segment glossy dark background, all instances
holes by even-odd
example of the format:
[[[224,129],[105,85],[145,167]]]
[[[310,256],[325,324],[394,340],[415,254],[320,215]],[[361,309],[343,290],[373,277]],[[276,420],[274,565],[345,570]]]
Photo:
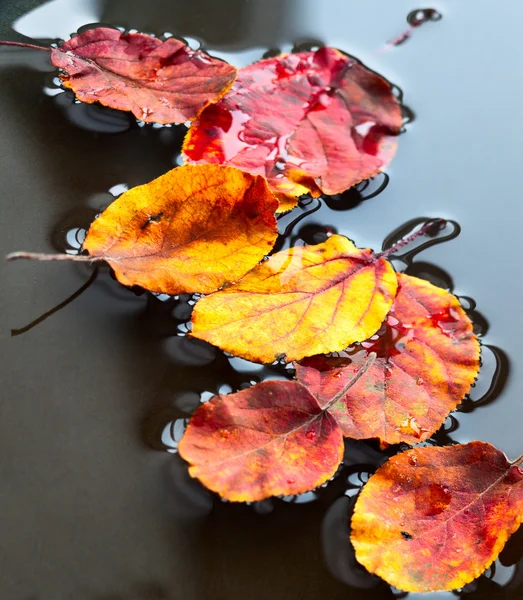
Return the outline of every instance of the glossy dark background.
[[[21,326],[66,298],[90,276],[85,265],[0,263],[1,382],[0,411],[0,597],[9,600],[222,600],[386,598],[403,597],[383,584],[376,586],[351,563],[347,515],[349,498],[381,458],[366,444],[351,444],[340,476],[317,495],[244,507],[219,502],[188,478],[182,461],[172,454],[152,450],[174,446],[160,434],[168,421],[186,418],[199,402],[217,391],[235,390],[261,378],[281,376],[283,371],[226,359],[221,353],[179,337],[191,312],[187,297],[177,301],[130,293],[104,273],[82,297],[26,334],[10,338],[10,328]],[[521,238],[522,217],[520,175],[523,153],[523,81],[521,73],[523,5],[517,0],[465,0],[432,3],[444,19],[421,26],[405,44],[377,56],[372,54],[405,28],[407,13],[421,6],[407,0],[106,0],[54,0],[48,3],[1,0],[0,37],[15,40],[65,38],[85,24],[101,22],[158,34],[165,32],[202,40],[209,51],[240,66],[259,59],[269,47],[288,51],[296,44],[328,43],[353,54],[400,86],[416,117],[402,137],[386,191],[348,211],[357,195],[324,206],[293,229],[299,244],[329,224],[361,245],[379,248],[389,233],[412,218],[436,216],[455,220],[463,228],[457,239],[431,247],[416,257],[408,272],[428,277],[460,295],[474,298],[483,317],[474,315],[484,343],[504,349],[511,365],[503,367],[498,392],[483,405],[455,415],[450,439],[461,442],[482,438],[495,444],[512,458],[523,452],[523,398]],[[0,255],[16,250],[62,251],[76,244],[69,231],[86,226],[121,190],[150,180],[173,167],[184,128],[139,127],[132,118],[103,109],[73,104],[69,94],[51,95],[57,91],[45,53],[0,48]],[[523,536],[517,534],[492,571],[461,594],[470,600],[522,598],[520,559]],[[492,352],[484,351],[485,368],[473,396],[480,399],[489,386],[495,363]],[[456,597],[451,593],[429,595],[438,600]]]

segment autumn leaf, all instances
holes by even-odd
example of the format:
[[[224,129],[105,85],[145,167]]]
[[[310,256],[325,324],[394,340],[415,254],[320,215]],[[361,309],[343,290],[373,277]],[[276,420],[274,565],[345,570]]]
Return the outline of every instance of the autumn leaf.
[[[109,263],[121,283],[128,286],[137,285],[149,290],[171,294],[190,292],[210,293],[216,290],[227,282],[238,280],[251,269],[270,251],[277,237],[276,222],[274,217],[277,201],[268,189],[264,179],[233,168],[210,165],[196,166],[189,165],[174,169],[150,183],[129,190],[107,208],[91,226],[83,247],[92,255]]]
[[[282,55],[262,61],[241,69],[232,88],[219,103],[207,108],[191,128],[184,143],[184,153],[188,161],[231,165],[267,178],[270,186],[281,198],[299,196],[305,193],[315,195],[340,193],[362,180],[374,176],[392,160],[396,147],[396,138],[402,125],[400,105],[392,94],[390,85],[385,79],[366,68],[355,59],[329,47],[323,47],[317,51]],[[285,208],[291,208],[294,202],[287,200]]]
[[[219,100],[231,86],[236,76],[236,68],[222,61],[215,59],[200,51],[194,51],[181,41],[171,37],[165,41],[140,33],[122,34],[118,29],[102,27],[86,31],[67,41],[57,48],[50,48],[52,65],[63,69],[60,78],[64,86],[71,89],[82,102],[89,103],[97,102],[114,109],[131,112],[141,121],[157,123],[182,123],[193,120],[206,106]],[[14,45],[45,50],[46,48],[15,42],[0,42],[4,45]]]
[[[243,391],[225,396],[217,396],[200,407],[192,418],[178,449],[181,456],[191,464],[189,471],[191,476],[199,478],[205,486],[231,501],[255,501],[275,495],[300,493],[317,487],[334,474],[343,457],[343,437],[333,418],[322,410],[314,398],[298,383],[290,381],[266,381]]]
[[[217,290],[226,283],[238,280],[256,265],[271,249],[277,237],[277,229],[274,214],[278,204],[263,178],[229,167],[210,165],[195,166],[187,165],[172,170],[153,181],[125,192],[94,221],[89,230],[83,246],[90,256],[81,255],[16,252],[7,256],[8,260],[27,259],[79,262],[107,262],[113,269],[119,282],[128,286],[136,285],[151,291],[174,295],[182,293],[209,293]]]
[[[252,361],[268,363],[281,358],[291,361],[315,354],[342,350],[352,343],[366,339],[379,329],[391,306],[397,289],[397,278],[389,262],[383,258],[377,257],[368,249],[358,249],[345,236],[333,235],[324,243],[312,246],[296,247],[275,254],[252,270],[240,282],[200,300],[194,310],[192,320],[192,335],[233,354]]]
[[[322,408],[306,388],[295,381],[264,381],[238,393],[215,397],[196,410],[178,447],[180,455],[190,464],[189,473],[200,480],[205,486],[231,501],[254,501],[277,495],[297,494],[316,488],[334,475],[342,459],[344,449],[342,431],[327,410],[328,406]],[[344,392],[362,376],[375,357],[371,356],[358,374],[345,384]]]
[[[418,448],[410,450],[392,458],[371,477],[358,498],[352,520],[352,542],[355,548],[357,560],[371,572],[377,574],[392,585],[409,592],[423,592],[458,589],[479,576],[495,559],[512,533],[516,531],[523,518],[523,470],[507,460],[504,454],[488,443],[475,441],[465,445]]]
[[[362,439],[375,437],[390,444],[402,442],[414,444],[430,436],[441,426],[449,412],[453,411],[468,392],[479,371],[479,343],[473,332],[472,324],[455,296],[423,280],[398,273],[398,292],[386,321],[375,335],[360,344],[348,348],[342,357],[313,357],[296,364],[297,379],[306,386],[322,405],[341,389],[347,379],[353,377],[370,352],[377,353],[377,358],[367,375],[330,409],[347,437]]]

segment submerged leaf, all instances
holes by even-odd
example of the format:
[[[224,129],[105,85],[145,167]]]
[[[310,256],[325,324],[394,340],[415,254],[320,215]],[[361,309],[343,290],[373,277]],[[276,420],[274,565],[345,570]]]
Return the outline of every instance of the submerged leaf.
[[[342,350],[350,344],[367,338],[378,330],[392,304],[397,288],[397,279],[389,261],[375,257],[370,249],[358,249],[345,236],[333,235],[324,243],[312,246],[296,247],[275,254],[252,270],[240,282],[199,301],[194,310],[192,335],[217,346],[226,351],[249,360],[268,363],[283,357],[291,361],[315,354]]]
[[[354,59],[332,48],[324,47],[317,51],[283,55],[258,62],[239,71],[238,78],[232,88],[218,104],[208,107],[190,129],[184,144],[184,154],[189,161],[231,165],[266,177],[271,188],[283,197],[296,197],[308,192],[314,195],[340,193],[362,180],[374,176],[392,160],[396,147],[396,138],[402,125],[400,105],[394,97],[389,83]],[[288,200],[286,208],[292,207]]]
[[[101,27],[84,32],[50,51],[52,63],[65,71],[60,77],[64,85],[73,90],[80,101],[88,103],[98,102],[112,108],[132,112],[137,118],[147,122],[164,123],[182,123],[194,119],[206,106],[219,100],[231,86],[236,76],[236,70],[233,66],[199,51],[194,51],[181,41],[171,37],[165,41],[143,34],[122,34],[119,30]]]
[[[266,381],[243,391],[225,396],[217,396],[200,407],[193,416],[178,447],[180,455],[191,464],[189,471],[192,476],[200,479],[205,486],[231,501],[257,501],[274,495],[302,493],[321,485],[335,473],[343,457],[343,439],[341,431],[332,417],[321,409],[316,400],[296,381]]]
[[[398,292],[386,321],[374,337],[348,349],[343,357],[336,358],[319,356],[306,359],[296,366],[297,377],[315,396],[322,405],[343,388],[345,381],[353,377],[371,352],[378,356],[364,378],[330,409],[347,437],[362,439],[375,437],[390,444],[402,442],[413,444],[430,436],[441,426],[448,413],[456,408],[468,392],[479,371],[479,343],[473,332],[472,324],[455,296],[423,280],[406,275],[398,275]]]
[[[523,519],[523,469],[508,462],[504,454],[486,442],[472,442],[468,444],[441,448],[431,447],[413,449],[392,458],[373,475],[359,496],[352,519],[352,539],[358,561],[372,573],[377,574],[392,585],[409,592],[422,592],[457,589],[479,576],[495,559],[512,533],[516,531]]]
[[[129,190],[109,206],[91,226],[83,246],[91,256],[105,260],[114,270],[117,278],[123,285],[138,285],[148,290],[170,294],[189,293],[209,293],[215,291],[227,282],[236,281],[251,269],[270,251],[277,237],[276,221],[274,215],[278,203],[263,178],[233,168],[210,165],[196,166],[188,165],[174,169],[149,183]]]

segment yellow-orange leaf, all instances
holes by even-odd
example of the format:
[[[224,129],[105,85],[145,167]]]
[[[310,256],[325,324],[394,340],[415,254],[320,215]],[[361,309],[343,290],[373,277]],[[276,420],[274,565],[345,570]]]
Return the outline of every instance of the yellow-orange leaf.
[[[352,541],[356,551],[356,559],[369,570],[400,589],[411,592],[422,592],[457,589],[479,576],[495,559],[512,533],[518,528],[523,519],[523,469],[508,462],[504,454],[488,443],[472,442],[468,444],[440,448],[436,447],[416,448],[392,458],[373,475],[358,498],[352,520]]]
[[[277,253],[251,271],[242,281],[203,299],[198,303],[193,314],[193,336],[211,343],[238,356],[257,362],[268,363],[282,357],[291,361],[315,354],[342,350],[349,344],[366,339],[378,330],[392,304],[397,288],[397,278],[390,264],[384,258],[376,258],[370,249],[358,249],[345,237],[333,235],[324,243],[312,246],[296,247]]]
[[[150,183],[129,190],[107,208],[90,228],[84,246],[91,256],[105,260],[114,270],[117,278],[123,285],[138,285],[151,291],[170,294],[189,293],[209,293],[215,291],[227,282],[236,281],[256,265],[271,249],[277,236],[274,213],[278,204],[263,178],[232,168],[212,165],[192,166],[188,165],[174,169]]]

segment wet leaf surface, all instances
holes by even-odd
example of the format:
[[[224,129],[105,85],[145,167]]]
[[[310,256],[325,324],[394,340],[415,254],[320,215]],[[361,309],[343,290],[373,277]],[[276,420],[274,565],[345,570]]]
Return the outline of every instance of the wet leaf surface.
[[[377,574],[392,585],[409,592],[422,592],[457,589],[479,576],[498,555],[508,538],[519,526],[523,517],[523,469],[508,462],[504,454],[488,443],[472,442],[463,446],[416,448],[393,457],[373,475],[359,496],[352,520],[352,539],[358,561],[372,573]]]
[[[195,166],[190,165],[174,169],[149,183],[129,190],[109,206],[91,226],[83,246],[91,256],[105,260],[114,270],[117,278],[122,284],[130,286],[137,285],[151,291],[171,294],[188,293],[209,293],[218,289],[227,282],[236,281],[251,269],[270,251],[277,237],[276,221],[274,215],[278,203],[263,178],[233,168],[210,165]]]
[[[332,417],[321,409],[314,397],[301,385],[292,381],[266,381],[243,391],[225,396],[217,396],[200,407],[193,416],[178,448],[181,456],[191,464],[189,471],[192,476],[200,479],[205,486],[231,501],[254,501],[281,494],[299,494],[321,485],[335,473],[343,457],[343,439],[341,431]]]
[[[398,274],[398,293],[385,322],[377,333],[369,339],[346,350],[341,357],[313,356],[296,365],[297,379],[306,386],[322,405],[329,401],[360,368],[370,352],[378,354],[376,360],[365,376],[330,411],[336,418],[346,436],[358,439],[377,438],[390,444],[402,442],[414,444],[430,436],[441,426],[449,412],[455,409],[469,391],[479,371],[479,343],[473,332],[472,324],[455,296],[419,278]]]
[[[235,79],[236,70],[233,66],[199,51],[194,51],[181,41],[171,37],[165,41],[140,33],[122,34],[119,30],[101,27],[84,32],[51,50],[51,62],[65,72],[60,76],[64,86],[73,90],[79,100],[88,103],[98,102],[111,108],[131,112],[141,121],[159,123],[182,123],[194,119],[208,105],[219,100],[227,91]]]
[[[184,144],[184,152],[189,161],[232,165],[267,178],[272,189],[284,197],[296,197],[308,192],[314,195],[340,193],[362,180],[374,176],[392,160],[396,147],[396,138],[402,125],[401,110],[388,82],[353,58],[329,47],[323,47],[317,51],[282,55],[262,61],[241,69],[232,88],[220,102],[206,109],[190,130]],[[283,208],[292,207],[293,203],[287,199]]]
[[[358,249],[345,236],[333,235],[324,243],[312,246],[296,247],[275,254],[252,270],[238,283],[200,300],[194,309],[192,335],[231,353],[255,362],[268,363],[283,358],[288,362],[312,355],[342,350],[352,343],[366,339],[378,330],[392,304],[397,288],[397,278],[389,262],[382,258],[376,258],[370,249]]]

